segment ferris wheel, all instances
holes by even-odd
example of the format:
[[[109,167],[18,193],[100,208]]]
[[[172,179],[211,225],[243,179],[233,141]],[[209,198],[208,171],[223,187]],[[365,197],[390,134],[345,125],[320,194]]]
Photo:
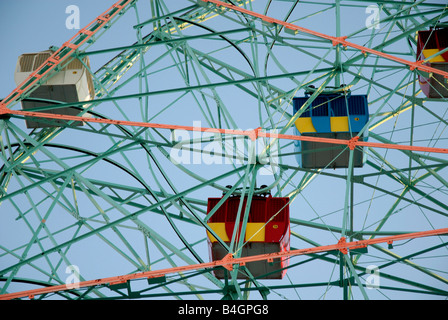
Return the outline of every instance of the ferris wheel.
[[[107,9],[65,42],[18,55],[8,79],[15,79],[15,90],[3,93],[0,105],[0,193],[0,299],[288,299],[446,299],[448,295],[448,228],[448,7],[444,1],[355,1],[189,0],[176,1],[120,0]]]

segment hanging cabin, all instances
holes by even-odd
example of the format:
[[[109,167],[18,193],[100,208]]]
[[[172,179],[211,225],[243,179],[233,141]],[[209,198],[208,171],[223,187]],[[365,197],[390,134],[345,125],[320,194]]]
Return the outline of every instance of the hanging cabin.
[[[431,29],[418,32],[417,41],[417,61],[423,60],[428,58],[447,48],[448,46],[448,28],[431,28]],[[445,79],[443,75],[435,74],[429,74],[425,73],[419,75],[419,82],[423,93],[429,98],[448,98],[448,79]],[[432,58],[427,62],[425,64],[438,70],[448,72],[448,51],[447,51]]]
[[[79,59],[75,58],[53,76],[34,90],[27,99],[22,100],[22,109],[26,111],[35,108],[49,106],[50,102],[34,100],[32,99],[38,99],[51,100],[66,103],[92,100],[94,97],[94,87],[92,77],[88,70]],[[17,61],[14,78],[17,86],[20,85],[54,53],[50,50],[42,51],[43,52],[22,54]],[[27,128],[36,128],[59,127],[65,123],[65,120],[60,120],[40,118],[26,118],[26,124]],[[60,114],[74,116],[78,116],[80,110],[75,108],[67,107],[50,109],[41,112],[56,114]],[[84,122],[76,121],[71,124],[74,126],[82,126]],[[89,60],[86,56],[82,61],[89,67]]]
[[[367,96],[338,93],[328,93],[317,96],[314,100],[300,116],[295,122],[294,131],[296,135],[325,138],[349,140],[353,137],[358,136],[361,131],[368,121],[369,117]],[[297,161],[300,167],[312,169],[329,168],[348,168],[349,162],[349,150],[346,145],[295,140],[295,149]],[[353,167],[362,167],[365,162],[365,155],[362,147],[357,147],[354,151]],[[297,97],[293,98],[293,109],[295,115],[307,101],[309,98],[308,92],[304,97]],[[367,140],[367,134],[361,134],[359,141]]]
[[[289,197],[273,197],[270,195],[254,195],[252,199],[248,219],[246,226],[244,244],[241,253],[241,257],[263,254],[289,251],[290,245]],[[232,195],[221,205],[208,221],[208,225],[222,241],[229,244],[231,241],[237,218],[238,209],[241,197]],[[248,262],[245,266],[253,276],[262,279],[282,279],[286,273],[286,268],[288,265],[288,257],[276,258],[271,261],[264,260],[253,262]],[[210,258],[213,261],[221,260],[229,253],[217,240],[210,232],[207,232]],[[221,198],[208,198],[208,213],[216,206]],[[225,271],[229,277],[228,271],[223,269],[215,269],[214,273],[217,278],[222,279],[226,278]],[[239,227],[240,233],[243,222],[244,211],[247,201],[247,197],[245,197],[240,216]],[[237,278],[240,279],[247,279],[245,272],[240,269]]]

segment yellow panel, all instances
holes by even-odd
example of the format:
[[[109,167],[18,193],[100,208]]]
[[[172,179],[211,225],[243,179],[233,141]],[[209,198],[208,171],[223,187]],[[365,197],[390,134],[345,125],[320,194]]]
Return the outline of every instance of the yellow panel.
[[[435,54],[440,51],[437,49],[426,49],[422,51],[424,58],[429,57]],[[429,62],[445,62],[444,58],[440,55],[436,57],[429,60]]]
[[[262,223],[257,223],[251,222],[253,223],[247,223],[246,228],[246,236],[245,240],[247,241],[256,242],[264,242],[265,240],[265,223],[261,222]]]
[[[298,118],[295,122],[296,127],[300,133],[316,132],[316,131],[312,123],[312,119],[309,117],[305,117],[301,118]]]
[[[216,235],[220,237],[222,241],[230,241],[230,240],[227,235],[227,233],[225,227],[225,223],[221,222],[217,222],[213,223],[208,223],[208,225],[216,234]],[[211,242],[216,242],[217,240],[214,236],[207,231],[207,234]]]
[[[330,118],[331,130],[333,132],[345,132],[349,131],[348,119],[349,118],[345,116],[343,117],[332,117]]]

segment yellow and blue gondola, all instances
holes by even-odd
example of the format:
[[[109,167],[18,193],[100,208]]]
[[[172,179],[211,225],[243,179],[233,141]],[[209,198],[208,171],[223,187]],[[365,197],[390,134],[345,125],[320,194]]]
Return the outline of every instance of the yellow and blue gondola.
[[[308,93],[303,97],[295,97],[293,100],[293,109],[295,115],[300,109],[301,114],[295,122],[294,131],[296,135],[349,140],[353,137],[358,136],[369,120],[368,103],[366,95],[353,95],[349,92],[343,93],[329,93],[321,94],[314,99],[304,110],[301,110],[310,97]],[[296,156],[299,166],[303,168],[319,169],[322,168],[348,168],[349,162],[349,153],[347,146],[341,145],[307,141],[295,141],[295,148]],[[362,167],[365,162],[365,154],[362,147],[357,147],[354,152],[353,167]],[[360,135],[359,141],[367,140],[368,134],[367,130]]]

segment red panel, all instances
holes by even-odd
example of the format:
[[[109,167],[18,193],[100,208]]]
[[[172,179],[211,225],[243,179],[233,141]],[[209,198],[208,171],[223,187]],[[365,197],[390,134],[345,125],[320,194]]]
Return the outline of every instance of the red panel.
[[[433,30],[426,30],[424,31],[419,31],[418,33],[417,48],[417,60],[421,60],[425,57],[421,56],[420,57],[422,50],[427,49],[436,49],[437,45],[434,37],[430,37],[431,31]]]
[[[285,252],[290,251],[290,229],[289,222],[287,228],[287,229],[283,238],[280,243],[281,252]],[[282,268],[286,268],[289,264],[289,257],[283,257],[281,260],[281,266]],[[287,269],[284,269],[282,273],[282,278],[285,276]]]
[[[273,217],[272,221],[268,223],[266,227],[265,238],[265,242],[280,242],[284,238],[287,233],[289,229],[289,198],[271,198],[268,209],[269,215],[268,219]]]
[[[437,40],[437,44],[439,51],[443,50],[444,49],[448,46],[448,28],[444,28],[444,29],[435,30],[437,31],[437,36],[436,34]],[[446,53],[442,53],[442,57],[443,57],[445,61],[448,61],[448,52],[444,52]]]
[[[268,211],[269,209],[268,219],[274,216],[273,220],[272,221],[284,222],[289,221],[289,198],[271,198],[269,202],[269,204]]]
[[[417,51],[417,60],[421,60],[425,58],[420,55],[421,51],[425,49],[439,49],[439,51],[445,49],[448,45],[448,28],[442,28],[444,29],[439,29],[420,31],[418,32]],[[448,52],[444,52],[446,53],[442,53],[442,57],[448,62]]]
[[[273,242],[277,243],[281,241],[283,238],[287,230],[288,225],[284,222],[271,222],[266,225],[265,230],[265,242]]]
[[[261,197],[253,197],[252,199],[249,217],[249,221],[252,222],[265,222],[266,220],[267,202],[268,204],[267,198]]]
[[[221,205],[221,206],[209,220],[209,222],[225,222],[226,220],[227,203],[226,202]],[[221,199],[222,198],[209,198],[208,200],[208,204],[207,213],[209,213],[216,205]]]
[[[429,79],[421,75],[419,75],[419,81],[420,87],[425,96],[429,97],[430,93],[431,86],[430,85]],[[425,64],[430,66],[430,63]]]
[[[289,251],[289,198],[285,197],[274,197],[270,196],[266,197],[258,196],[254,196],[252,199],[248,222],[266,222],[271,218],[273,219],[265,226],[265,242],[272,243],[278,243],[287,239]],[[229,238],[233,237],[232,236],[240,201],[240,197],[236,196],[234,197],[230,197],[217,211],[210,220],[210,222],[226,222],[226,231]],[[208,205],[208,212],[218,203],[221,198],[209,198]],[[245,198],[243,203],[242,212],[240,216],[240,221],[242,221],[245,207],[247,202],[247,198]]]
[[[235,222],[237,217],[238,209],[240,202],[240,197],[232,197],[227,200],[228,204],[226,220],[226,222]],[[243,207],[242,208],[242,212],[244,212],[244,208],[246,204],[246,199],[244,199]],[[241,220],[243,216],[241,213],[240,217],[240,221]]]

